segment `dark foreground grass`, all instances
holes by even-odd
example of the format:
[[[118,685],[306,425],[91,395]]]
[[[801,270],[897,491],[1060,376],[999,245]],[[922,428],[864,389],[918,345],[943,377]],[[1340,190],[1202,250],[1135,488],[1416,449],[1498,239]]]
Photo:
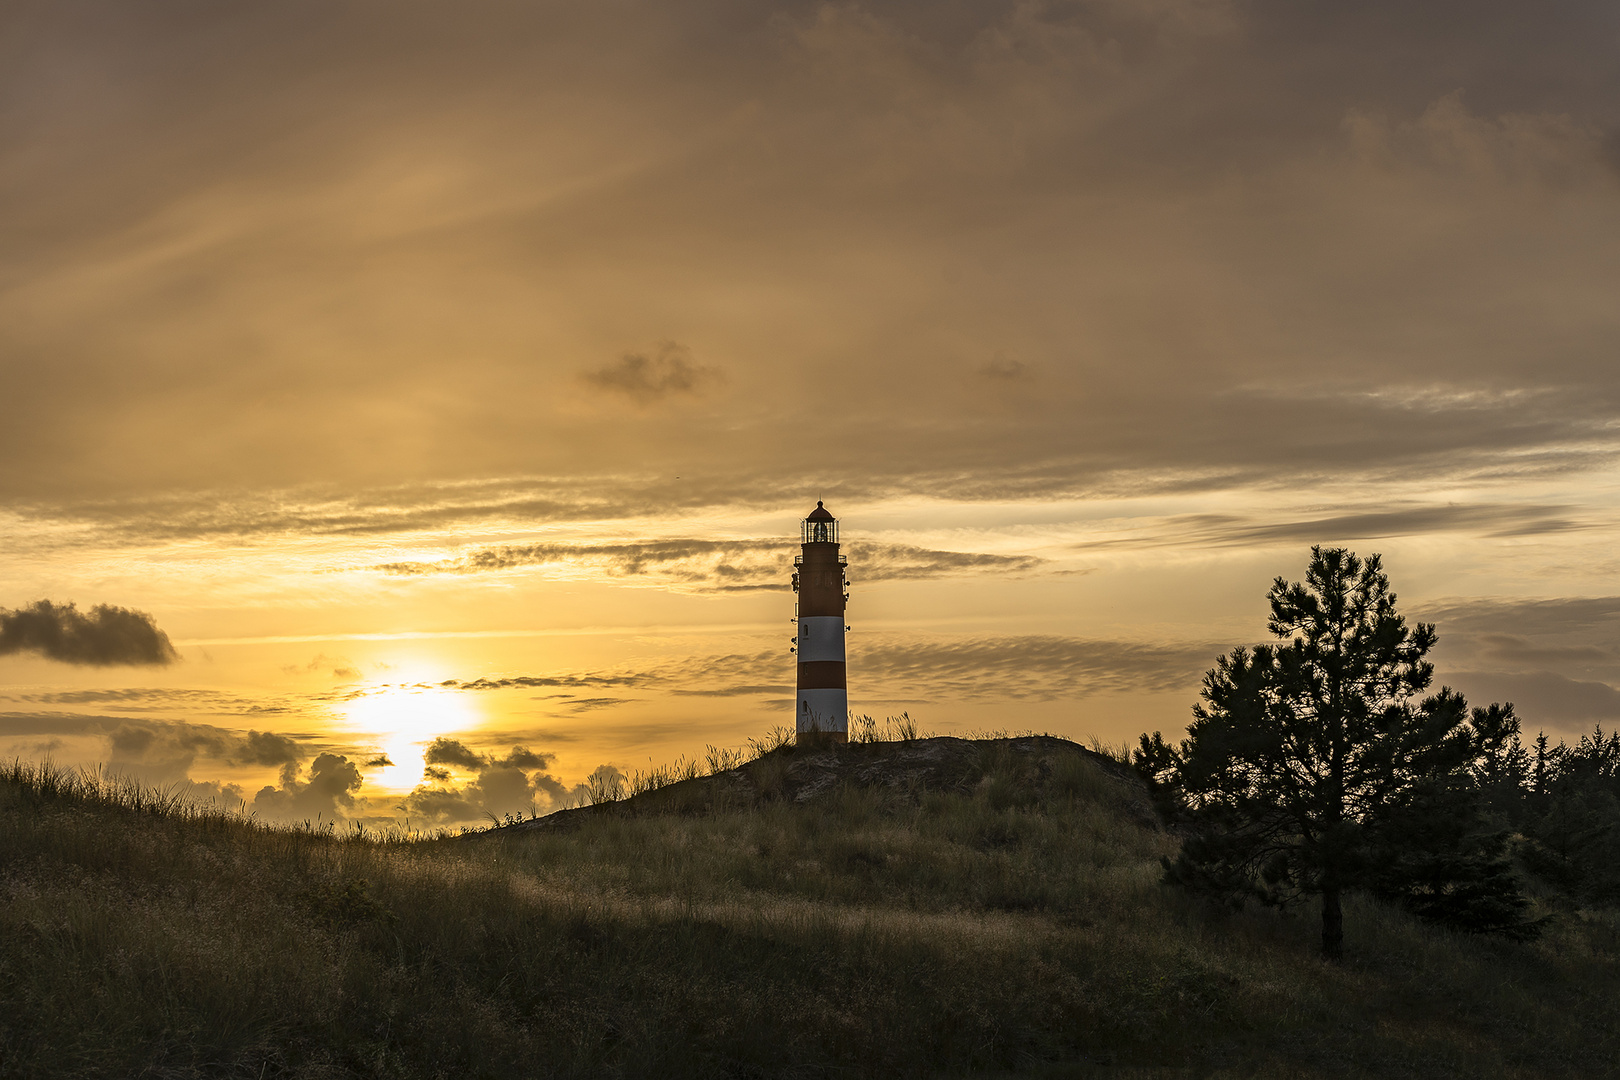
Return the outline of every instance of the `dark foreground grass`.
[[[0,777],[0,1076],[717,1076],[1251,1076],[1598,1077],[1620,1073],[1620,924],[1611,914],[1562,913],[1541,941],[1525,945],[1453,936],[1365,900],[1348,908],[1349,962],[1333,967],[1315,959],[1315,921],[1267,912],[1216,913],[1160,885],[1159,859],[1175,841],[1130,819],[1117,781],[1084,762],[1034,797],[1005,781],[992,758],[975,794],[904,799],[852,788],[814,806],[780,805],[686,816],[599,816],[570,833],[498,832],[472,840],[392,841],[280,830],[27,765]]]

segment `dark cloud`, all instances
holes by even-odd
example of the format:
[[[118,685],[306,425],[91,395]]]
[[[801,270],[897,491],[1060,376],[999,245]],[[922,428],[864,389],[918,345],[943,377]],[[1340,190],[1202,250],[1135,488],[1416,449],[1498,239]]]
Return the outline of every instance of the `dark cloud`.
[[[424,753],[423,758],[428,765],[451,765],[467,770],[476,771],[484,767],[486,763],[484,757],[474,752],[459,740],[441,736],[434,739]]]
[[[529,770],[544,769],[549,765],[556,755],[536,753],[523,746],[513,746],[504,757],[491,759],[491,765]]]
[[[509,747],[504,754],[480,754],[458,740],[438,736],[425,752],[424,780],[435,786],[420,785],[407,796],[403,804],[411,816],[437,825],[463,824],[509,814],[558,808],[569,803],[574,795],[555,777],[545,772],[555,755],[535,752],[522,745]],[[448,765],[476,774],[473,780],[459,788],[455,783]]]
[[[394,764],[385,752],[384,754],[379,754],[369,759],[364,762],[364,767],[369,768],[373,768],[392,767]]]
[[[356,807],[356,795],[364,782],[358,767],[345,756],[321,752],[311,764],[306,777],[301,777],[297,764],[290,762],[283,766],[279,785],[264,785],[250,801],[254,811],[277,820],[316,820],[335,821],[347,816],[346,812]]]
[[[692,395],[721,378],[718,370],[696,364],[687,348],[674,342],[663,342],[653,354],[626,353],[613,365],[586,373],[582,376],[586,383],[596,388],[622,395],[640,405],[648,405],[674,395]]]
[[[274,733],[249,730],[238,758],[242,763],[276,767],[301,761],[305,755],[295,739]]]
[[[88,614],[79,612],[73,603],[61,605],[42,599],[25,608],[12,610],[0,609],[0,655],[31,651],[53,660],[76,665],[165,665],[180,659],[166,635],[146,613],[104,604],[91,608]]]
[[[547,768],[555,755],[533,752],[526,746],[518,745],[510,747],[504,755],[480,754],[459,740],[441,736],[435,738],[424,753],[424,762],[431,766],[454,766],[465,771],[478,772],[494,769],[534,770]]]

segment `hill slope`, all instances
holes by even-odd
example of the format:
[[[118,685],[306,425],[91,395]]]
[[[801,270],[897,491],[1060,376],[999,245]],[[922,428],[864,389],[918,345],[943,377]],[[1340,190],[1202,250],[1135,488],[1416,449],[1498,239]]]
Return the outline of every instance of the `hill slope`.
[[[871,789],[890,802],[918,802],[925,794],[969,796],[978,793],[999,806],[1048,802],[1053,795],[1101,797],[1140,826],[1156,828],[1157,819],[1145,786],[1132,768],[1060,737],[1033,736],[974,740],[936,736],[897,742],[868,742],[813,749],[784,746],[739,767],[668,784],[629,799],[576,808],[505,826],[512,830],[567,831],[597,818],[722,812],[756,807],[775,802],[809,804],[832,798],[849,789]],[[500,830],[476,834],[485,837],[500,834]]]
[[[1143,816],[1141,789],[1109,763],[1060,740],[856,746],[829,758],[782,749],[733,772],[660,790],[638,800],[463,840],[386,843],[283,831],[158,805],[22,768],[0,783],[0,1076],[925,1076],[1017,1073],[1058,1076],[1612,1076],[1620,1051],[1612,1020],[1620,992],[1620,933],[1613,918],[1573,913],[1530,946],[1456,937],[1364,900],[1347,911],[1351,961],[1335,968],[1314,958],[1314,921],[1266,912],[1215,912],[1160,885],[1159,861],[1176,843]]]

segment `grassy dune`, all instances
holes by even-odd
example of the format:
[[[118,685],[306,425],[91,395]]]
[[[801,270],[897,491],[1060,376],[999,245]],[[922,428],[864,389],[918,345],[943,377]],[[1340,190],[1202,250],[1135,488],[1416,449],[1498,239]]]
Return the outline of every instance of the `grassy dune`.
[[[993,742],[974,758],[977,780],[958,793],[842,786],[809,804],[683,805],[684,813],[636,813],[636,804],[578,817],[570,829],[500,829],[473,839],[378,839],[276,829],[164,799],[152,792],[20,764],[0,778],[0,1076],[958,1076],[1605,1076],[1620,1073],[1620,922],[1613,914],[1561,913],[1541,940],[1527,945],[1458,937],[1362,899],[1348,906],[1349,962],[1335,967],[1315,959],[1316,922],[1266,911],[1217,912],[1160,885],[1159,861],[1176,843],[1132,812],[1141,794],[1078,747],[1037,775]],[[747,767],[768,775],[794,753],[784,748]]]

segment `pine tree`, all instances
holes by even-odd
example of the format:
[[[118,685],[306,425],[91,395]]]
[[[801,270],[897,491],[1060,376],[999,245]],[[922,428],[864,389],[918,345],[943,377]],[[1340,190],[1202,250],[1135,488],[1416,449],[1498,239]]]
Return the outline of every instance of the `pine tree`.
[[[1337,959],[1343,951],[1343,894],[1359,887],[1399,900],[1425,916],[1485,930],[1513,926],[1524,905],[1502,855],[1501,837],[1485,835],[1478,813],[1482,740],[1471,726],[1465,701],[1449,689],[1419,702],[1432,681],[1433,667],[1425,658],[1437,639],[1432,625],[1406,626],[1376,554],[1364,562],[1346,550],[1313,548],[1305,583],[1276,580],[1269,593],[1271,633],[1286,643],[1235,649],[1208,672],[1187,738],[1174,748],[1157,733],[1143,736],[1135,760],[1165,803],[1191,827],[1179,859],[1166,867],[1170,879],[1199,890],[1281,904],[1320,895],[1323,955]]]

